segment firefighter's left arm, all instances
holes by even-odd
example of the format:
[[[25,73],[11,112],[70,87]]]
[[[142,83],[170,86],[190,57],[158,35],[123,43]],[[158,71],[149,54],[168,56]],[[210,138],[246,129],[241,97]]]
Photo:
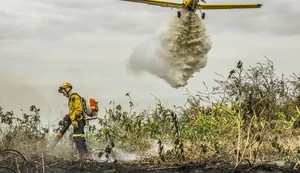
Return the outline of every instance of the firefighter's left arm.
[[[76,115],[81,115],[82,113],[82,106],[81,99],[78,95],[74,94],[75,95],[72,95],[70,99],[69,114],[70,119],[73,120],[76,118]]]

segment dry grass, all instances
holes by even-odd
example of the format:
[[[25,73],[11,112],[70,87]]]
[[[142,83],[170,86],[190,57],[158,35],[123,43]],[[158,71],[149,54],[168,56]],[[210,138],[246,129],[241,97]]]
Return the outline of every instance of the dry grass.
[[[195,95],[188,94],[187,101],[182,114],[178,115],[172,110],[164,107],[157,98],[157,106],[153,109],[137,113],[133,111],[135,106],[131,99],[130,94],[127,92],[131,109],[127,111],[123,109],[121,105],[113,105],[107,109],[106,115],[98,120],[101,129],[90,125],[88,142],[96,146],[100,143],[114,144],[109,150],[106,146],[106,157],[109,158],[114,151],[114,147],[118,147],[129,153],[135,153],[145,157],[144,161],[160,164],[176,163],[201,162],[213,163],[219,161],[231,163],[236,166],[246,162],[253,166],[258,165],[263,162],[277,161],[298,162],[300,158],[299,138],[300,116],[299,106],[300,102],[300,77],[294,74],[290,80],[276,77],[272,62],[268,60],[267,64],[259,64],[255,67],[245,69],[240,61],[236,68],[232,70],[227,78],[223,77],[223,80],[215,80],[220,85],[211,91],[201,92]],[[12,112],[4,112],[1,107],[0,112],[2,137],[0,143],[1,150],[10,149],[15,149],[30,157],[47,158],[44,154],[47,150],[46,146],[49,142],[48,136],[50,131],[57,132],[58,126],[42,128],[39,119],[39,110],[32,105],[30,115],[25,115],[22,119],[16,118]],[[59,149],[51,158],[63,157],[69,161],[77,154],[69,137],[63,140],[68,143],[66,145],[58,144]],[[212,102],[211,97],[218,97],[218,101]],[[147,156],[154,153],[158,154],[150,159]],[[105,150],[103,146],[101,153],[105,156]],[[202,106],[205,101],[211,106]],[[9,127],[5,131],[4,126]]]

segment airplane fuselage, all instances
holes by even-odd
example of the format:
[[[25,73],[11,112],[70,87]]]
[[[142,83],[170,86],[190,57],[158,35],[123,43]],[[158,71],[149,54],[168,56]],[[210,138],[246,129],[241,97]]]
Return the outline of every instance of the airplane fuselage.
[[[199,1],[199,0],[183,0],[183,5],[184,3],[185,7],[184,9],[190,11],[195,12],[196,9],[197,11],[197,7],[199,4],[198,5]],[[200,9],[201,14],[201,18],[204,19],[205,17],[205,13],[202,13]],[[181,13],[179,10],[177,14],[178,18],[180,18],[181,14]],[[201,1],[205,2],[205,0],[201,0]]]
[[[184,0],[184,4],[185,4],[187,10],[192,11],[194,11],[195,10],[197,5],[198,5],[198,0]]]

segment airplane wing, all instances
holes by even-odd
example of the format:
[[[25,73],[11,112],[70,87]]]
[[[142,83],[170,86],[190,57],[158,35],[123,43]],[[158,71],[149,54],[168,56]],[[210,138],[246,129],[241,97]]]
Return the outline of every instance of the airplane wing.
[[[216,10],[233,9],[237,9],[254,8],[260,8],[264,5],[262,4],[198,4],[198,7],[197,8],[201,10]]]
[[[173,2],[161,0],[121,0],[123,1],[134,2],[138,3],[142,3],[150,5],[154,5],[163,7],[178,8],[183,8],[186,6],[182,3],[178,2]]]

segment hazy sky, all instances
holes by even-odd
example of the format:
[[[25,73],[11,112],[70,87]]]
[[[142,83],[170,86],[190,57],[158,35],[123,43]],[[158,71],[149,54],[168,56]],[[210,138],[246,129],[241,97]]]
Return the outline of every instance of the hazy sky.
[[[155,106],[155,99],[150,94],[152,93],[170,106],[184,104],[186,100],[186,88],[193,94],[200,90],[204,91],[203,80],[211,87],[214,85],[213,79],[219,78],[214,72],[227,76],[230,70],[234,68],[239,60],[243,61],[245,67],[260,62],[266,62],[264,55],[268,56],[273,62],[278,73],[299,73],[299,58],[298,54],[300,42],[300,11],[299,7],[300,1],[292,0],[229,0],[225,3],[261,3],[265,5],[260,9],[206,11],[205,25],[213,43],[212,48],[208,55],[208,65],[200,72],[195,74],[186,87],[175,89],[158,77],[147,74],[136,76],[128,74],[126,67],[126,62],[135,48],[141,44],[153,39],[163,27],[168,25],[171,19],[177,14],[177,10],[142,4],[138,4],[116,0],[25,0],[1,0],[0,10],[0,103],[5,109],[18,111],[22,108],[27,111],[30,105],[34,104],[43,109],[43,119],[47,119],[46,115],[51,115],[51,120],[62,117],[58,113],[66,106],[67,100],[56,91],[61,82],[69,81],[74,85],[74,89],[83,95],[87,94],[96,97],[102,110],[111,101],[126,104],[128,100],[125,94],[130,91],[134,103],[139,103],[138,109],[148,108],[150,106]],[[224,0],[208,0],[208,3],[224,3]],[[48,114],[49,108],[53,111]]]

